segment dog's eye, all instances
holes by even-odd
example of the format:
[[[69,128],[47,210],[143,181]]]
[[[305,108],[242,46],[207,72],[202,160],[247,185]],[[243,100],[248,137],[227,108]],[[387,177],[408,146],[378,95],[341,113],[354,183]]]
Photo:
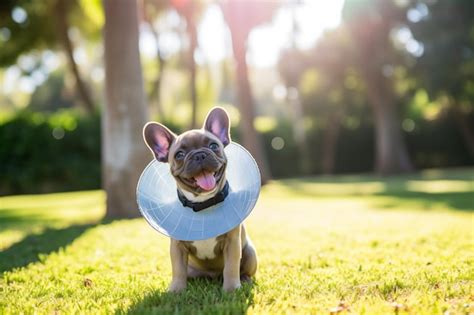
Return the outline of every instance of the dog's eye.
[[[209,145],[209,148],[214,151],[218,150],[219,149],[219,145],[217,143],[213,142]]]
[[[175,155],[175,159],[178,160],[180,160],[184,158],[185,157],[185,153],[182,151],[178,151]]]

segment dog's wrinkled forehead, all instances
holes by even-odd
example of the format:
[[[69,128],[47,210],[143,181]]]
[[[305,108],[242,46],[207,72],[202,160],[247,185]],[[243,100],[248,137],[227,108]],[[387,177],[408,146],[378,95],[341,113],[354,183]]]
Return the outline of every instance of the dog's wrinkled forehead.
[[[209,132],[204,130],[191,130],[183,133],[178,136],[174,142],[171,149],[171,155],[173,157],[177,150],[184,150],[189,151],[198,149],[203,147],[207,147],[211,142],[215,142],[222,146],[221,142],[216,136]]]

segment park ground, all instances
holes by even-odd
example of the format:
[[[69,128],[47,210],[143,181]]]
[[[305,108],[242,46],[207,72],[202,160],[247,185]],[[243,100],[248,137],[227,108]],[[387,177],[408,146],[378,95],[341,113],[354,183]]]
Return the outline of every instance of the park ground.
[[[259,252],[260,267],[253,285],[246,284],[241,290],[230,294],[221,292],[219,281],[199,280],[190,282],[186,292],[176,295],[166,293],[170,272],[167,238],[156,232],[142,219],[108,221],[100,219],[104,213],[104,192],[90,191],[30,196],[0,197],[0,314],[141,313],[172,314],[282,314],[337,314],[355,313],[378,314],[466,314],[474,312],[474,168],[445,171],[430,170],[415,175],[384,178],[373,176],[349,176],[306,178],[274,181],[264,187],[258,205],[245,223]]]

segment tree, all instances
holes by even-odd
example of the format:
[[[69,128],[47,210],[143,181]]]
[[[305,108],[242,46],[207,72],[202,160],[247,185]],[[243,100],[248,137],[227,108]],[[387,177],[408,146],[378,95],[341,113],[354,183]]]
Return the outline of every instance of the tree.
[[[248,69],[246,59],[246,50],[247,41],[250,31],[258,25],[270,20],[276,7],[277,2],[270,2],[229,0],[220,2],[225,18],[230,30],[232,43],[232,47],[236,65],[236,73],[238,102],[241,115],[240,128],[243,144],[252,154],[258,163],[261,173],[263,184],[270,179],[271,175],[266,158],[262,149],[261,140],[259,135],[256,131],[254,125],[255,115],[254,100],[249,80]]]
[[[390,39],[390,33],[393,28],[405,19],[405,11],[395,5],[392,1],[380,0],[347,0],[344,7],[344,18],[351,33],[355,50],[355,64],[363,79],[367,90],[367,97],[373,111],[375,127],[376,151],[376,170],[382,174],[386,174],[411,171],[413,167],[402,135],[398,104],[393,88],[391,79],[383,74],[383,67],[394,63],[394,49]]]
[[[165,1],[143,0],[143,20],[147,23],[154,38],[157,44],[156,49],[157,56],[156,57],[157,73],[155,78],[152,83],[152,87],[148,95],[149,102],[156,105],[156,109],[161,120],[166,120],[164,111],[161,100],[161,89],[164,71],[167,61],[159,44],[160,34],[155,25],[156,20],[169,8],[169,1]]]
[[[474,157],[474,130],[468,118],[474,114],[474,106],[473,102],[474,96],[474,49],[474,2],[470,0],[459,0],[455,1],[443,1],[420,3],[414,2],[414,6],[407,11],[416,17],[409,25],[415,39],[422,43],[424,49],[422,55],[418,57],[413,71],[432,99],[445,99],[445,103],[456,119],[459,130],[472,157]],[[426,10],[426,16],[421,12]]]
[[[196,0],[171,0],[172,6],[177,10],[179,14],[183,16],[186,22],[186,31],[189,40],[189,44],[186,61],[190,76],[190,85],[189,83],[190,90],[192,110],[190,126],[192,128],[197,128],[197,111],[198,103],[196,81],[196,71],[197,73],[196,63],[194,57],[198,44],[197,37],[197,19],[202,10],[204,2]]]
[[[95,106],[87,86],[79,71],[78,66],[74,57],[74,48],[71,40],[69,36],[69,23],[68,14],[70,10],[71,1],[63,0],[57,0],[55,8],[57,23],[58,38],[59,38],[66,54],[70,70],[75,80],[77,92],[83,104],[84,109],[89,113],[93,113]]]
[[[298,148],[300,161],[300,170],[302,174],[308,174],[311,170],[311,164],[308,147],[307,138],[304,121],[304,114],[301,99],[300,92],[298,88],[303,70],[304,65],[298,58],[301,54],[297,46],[296,41],[299,31],[296,14],[296,8],[301,2],[290,2],[289,7],[292,12],[292,30],[290,42],[291,47],[283,51],[280,55],[278,67],[281,76],[286,86],[286,99],[292,122],[293,132],[293,137]]]
[[[344,125],[345,120],[356,120],[360,122],[366,115],[366,102],[362,85],[353,68],[351,61],[351,55],[350,42],[347,30],[343,26],[333,30],[325,32],[313,48],[307,51],[302,51],[293,48],[280,55],[279,68],[280,74],[287,85],[298,87],[301,103],[305,117],[311,117],[314,122],[313,132],[321,130],[321,145],[313,151],[322,155],[316,160],[320,162],[320,171],[324,174],[331,174],[335,171],[339,137]]]
[[[350,55],[347,43],[347,32],[345,28],[341,27],[340,28],[326,32],[313,49],[309,52],[307,64],[307,68],[317,70],[318,78],[318,84],[312,90],[309,97],[314,105],[312,111],[313,116],[324,119],[323,125],[321,155],[321,170],[323,174],[331,174],[334,172],[338,140],[341,131],[343,118],[348,116],[356,111],[357,106],[356,102],[358,92],[355,86],[349,87],[345,85],[346,78],[351,75]]]
[[[40,1],[22,0],[20,1],[7,1],[0,6],[0,19],[6,23],[2,26],[9,34],[8,40],[2,44],[2,48],[0,51],[0,66],[7,66],[15,62],[20,55],[26,53],[36,50],[56,48],[61,46],[66,54],[69,68],[72,76],[76,82],[75,86],[82,105],[86,112],[92,112],[94,109],[94,104],[86,83],[81,74],[74,58],[74,48],[68,32],[70,28],[70,17],[72,14],[79,15],[83,14],[81,6],[74,0],[50,0]],[[12,12],[15,10],[23,12],[24,17],[24,21],[19,20],[15,21],[12,17]],[[79,28],[95,27],[94,23],[78,23]],[[94,5],[94,1],[90,1],[89,5]],[[52,11],[54,15],[50,17]],[[85,20],[83,16],[81,22]]]
[[[62,108],[73,108],[75,99],[74,93],[65,93],[64,69],[59,69],[49,74],[48,79],[35,89],[31,96],[31,99],[28,108],[33,111],[48,112],[52,113]]]
[[[18,1],[2,1],[0,5],[0,19],[2,22],[2,33],[7,34],[7,38],[2,41],[2,46],[0,50],[0,66],[5,67],[15,63],[17,59],[20,55],[37,49],[41,49],[54,46],[57,41],[55,29],[55,21],[48,16],[52,10],[53,0],[42,1],[39,3],[29,0],[22,0]],[[21,19],[13,19],[13,11],[20,12]]]
[[[102,143],[103,185],[107,194],[107,207],[106,216],[111,218],[140,216],[137,209],[135,192],[140,173],[150,159],[148,151],[142,140],[142,127],[148,119],[148,113],[145,99],[138,44],[138,28],[137,5],[135,1],[123,0],[104,0],[105,16],[104,38],[105,58],[105,90],[106,102],[102,118]]]

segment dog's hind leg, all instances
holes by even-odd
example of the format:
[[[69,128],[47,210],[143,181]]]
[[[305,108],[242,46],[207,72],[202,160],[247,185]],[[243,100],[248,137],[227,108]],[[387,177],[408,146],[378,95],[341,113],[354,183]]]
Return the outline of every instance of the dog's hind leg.
[[[249,238],[247,238],[247,242],[246,246],[242,249],[242,256],[240,270],[241,281],[251,281],[250,277],[254,276],[257,270],[258,263],[257,258],[257,254],[254,246]]]

